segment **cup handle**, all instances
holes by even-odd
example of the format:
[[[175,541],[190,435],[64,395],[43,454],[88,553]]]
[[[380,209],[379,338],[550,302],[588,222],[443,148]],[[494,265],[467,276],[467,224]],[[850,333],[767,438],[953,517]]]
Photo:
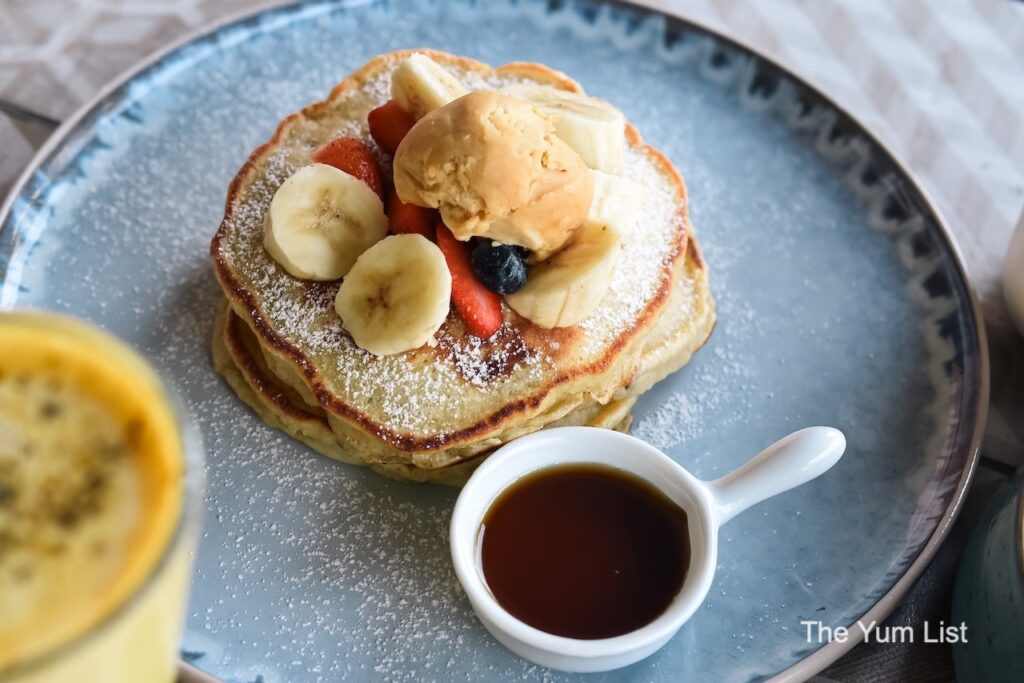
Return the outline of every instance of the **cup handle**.
[[[728,474],[707,484],[718,509],[720,524],[724,524],[741,512],[755,504],[808,482],[824,473],[837,463],[846,449],[846,438],[840,430],[829,427],[809,427],[790,434],[772,444],[742,466]]]

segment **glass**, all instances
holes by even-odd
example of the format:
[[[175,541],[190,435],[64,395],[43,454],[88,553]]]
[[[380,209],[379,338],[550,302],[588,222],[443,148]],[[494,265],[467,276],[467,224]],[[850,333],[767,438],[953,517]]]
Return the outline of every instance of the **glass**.
[[[71,681],[114,683],[171,683],[176,677],[178,655],[193,557],[198,539],[204,487],[203,450],[199,433],[179,402],[144,359],[122,341],[76,319],[44,312],[0,312],[0,389],[4,370],[16,367],[17,377],[30,377],[35,363],[38,377],[68,377],[67,385],[84,386],[82,378],[107,377],[109,389],[100,388],[79,403],[88,404],[96,398],[130,387],[118,406],[106,404],[127,439],[132,464],[112,475],[126,477],[138,487],[138,518],[122,525],[133,531],[119,534],[112,556],[116,558],[113,586],[124,584],[124,591],[104,590],[113,595],[106,603],[93,600],[72,603],[71,613],[81,616],[82,628],[62,636],[44,633],[44,628],[14,628],[6,646],[0,642],[0,683],[55,683]],[[86,569],[66,566],[70,553],[40,560],[41,576],[66,576]],[[22,413],[24,434],[40,435],[38,443],[49,443],[41,417],[30,417],[27,407]],[[72,594],[81,586],[72,580],[69,588],[48,584],[41,592],[46,595]],[[39,603],[28,600],[27,623],[32,625],[31,614],[54,609],[43,597]],[[81,527],[65,527],[70,546],[83,543]],[[17,535],[19,519],[36,511],[16,510],[7,520]],[[17,359],[3,355],[19,349],[32,359],[19,368]],[[46,503],[46,490],[30,486],[27,497],[44,490],[33,500]],[[12,430],[0,409],[0,431],[18,432],[18,421]],[[4,570],[4,529],[0,523],[0,570]],[[16,535],[6,537],[14,552],[21,550]],[[28,463],[29,449],[21,457],[8,447],[8,459],[22,457]],[[136,406],[127,414],[138,421],[132,423],[122,411],[126,405]],[[136,438],[130,428],[135,424],[144,435]],[[55,359],[49,370],[42,369],[48,359]],[[26,550],[30,568],[34,550]],[[103,502],[120,501],[113,493]],[[7,571],[15,571],[16,563],[8,562]],[[57,610],[62,622],[64,603]],[[53,455],[50,462],[66,462]],[[71,398],[87,396],[77,391]]]

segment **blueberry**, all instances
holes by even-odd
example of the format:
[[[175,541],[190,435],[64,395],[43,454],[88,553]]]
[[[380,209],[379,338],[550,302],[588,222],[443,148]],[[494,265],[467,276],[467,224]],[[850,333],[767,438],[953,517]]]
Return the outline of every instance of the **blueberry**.
[[[487,288],[499,294],[508,294],[520,290],[526,283],[526,267],[524,259],[528,252],[521,247],[514,245],[499,244],[486,239],[479,241],[473,250],[471,260],[473,269],[476,275]]]

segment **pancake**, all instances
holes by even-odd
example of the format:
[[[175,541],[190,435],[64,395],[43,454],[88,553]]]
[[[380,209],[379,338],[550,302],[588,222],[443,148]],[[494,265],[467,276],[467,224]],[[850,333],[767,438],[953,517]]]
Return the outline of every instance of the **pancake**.
[[[426,469],[408,465],[368,462],[356,455],[363,450],[358,441],[340,443],[331,428],[322,407],[310,403],[271,371],[255,334],[226,302],[217,315],[213,340],[214,365],[241,399],[269,425],[281,430],[329,458],[348,464],[366,464],[382,475],[404,480],[460,486],[490,451],[448,467]],[[707,289],[707,273],[695,241],[689,241],[687,260],[683,264],[668,306],[651,335],[646,338],[642,364],[633,381],[620,392],[620,396],[605,405],[593,401],[544,427],[584,425],[627,431],[632,421],[631,409],[639,395],[655,383],[684,365],[697,349],[689,344],[707,339],[715,320],[710,300],[699,294]]]
[[[269,370],[251,330],[225,303],[216,317],[212,348],[215,367],[236,393],[267,424],[284,432],[327,457],[346,464],[367,465],[379,473],[397,479],[420,482],[432,482],[455,486],[461,486],[489,452],[483,453],[478,457],[443,468],[425,469],[396,463],[367,463],[353,454],[360,451],[357,443],[342,444],[337,441],[321,408],[309,406],[292,388],[287,386]],[[630,397],[613,401],[605,406],[595,402],[582,406],[547,426],[590,426],[627,431],[632,421],[631,409],[637,398]]]
[[[262,249],[261,224],[275,190],[294,170],[308,163],[312,149],[340,134],[361,138],[376,149],[365,124],[367,112],[388,100],[390,71],[412,51],[382,54],[340,83],[326,99],[285,119],[269,142],[255,150],[229,187],[224,218],[210,246],[217,276],[240,327],[248,329],[252,339],[225,347],[246,349],[246,354],[221,352],[218,367],[235,390],[266,420],[336,459],[367,464],[388,474],[413,479],[431,478],[423,471],[466,467],[510,439],[568,419],[571,424],[591,424],[588,412],[631,399],[686,362],[706,340],[714,324],[714,304],[688,216],[685,184],[668,159],[644,143],[634,127],[627,125],[628,146],[623,174],[645,187],[644,214],[626,237],[609,293],[596,312],[576,326],[550,330],[537,327],[505,307],[505,326],[486,342],[467,333],[459,317],[452,312],[430,345],[402,354],[378,358],[356,347],[332,307],[339,282],[308,282],[291,277]],[[581,93],[580,86],[564,75],[537,64],[512,64],[495,69],[471,60],[424,50],[472,89],[492,88],[530,80]]]

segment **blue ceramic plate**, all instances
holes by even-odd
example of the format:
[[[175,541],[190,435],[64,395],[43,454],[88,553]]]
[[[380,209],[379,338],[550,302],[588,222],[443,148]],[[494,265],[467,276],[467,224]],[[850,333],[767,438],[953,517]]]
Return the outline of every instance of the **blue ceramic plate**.
[[[455,491],[402,484],[326,460],[261,423],[214,374],[208,350],[213,313],[220,297],[207,256],[208,242],[221,218],[226,186],[242,162],[286,114],[323,97],[335,82],[379,51],[428,45],[495,64],[516,60],[540,61],[569,73],[593,93],[615,102],[654,145],[666,151],[687,178],[694,222],[705,251],[719,308],[719,327],[691,364],[649,393],[637,406],[634,430],[703,478],[718,477],[785,432],[819,423],[844,429],[851,447],[838,467],[815,483],[766,503],[724,528],[716,580],[705,607],[657,656],[612,675],[621,680],[743,680],[812,673],[852,646],[807,641],[805,619],[834,626],[886,615],[933,554],[971,476],[986,398],[986,362],[976,307],[942,222],[903,169],[860,126],[796,78],[725,38],[645,10],[578,2],[406,2],[315,3],[274,9],[206,33],[140,68],[63,128],[12,196],[0,230],[1,304],[66,310],[97,322],[138,346],[180,389],[202,427],[209,453],[209,503],[184,642],[186,660],[228,681],[299,682],[376,677],[394,680],[564,678],[520,661],[487,636],[460,592],[449,562],[446,531]]]

